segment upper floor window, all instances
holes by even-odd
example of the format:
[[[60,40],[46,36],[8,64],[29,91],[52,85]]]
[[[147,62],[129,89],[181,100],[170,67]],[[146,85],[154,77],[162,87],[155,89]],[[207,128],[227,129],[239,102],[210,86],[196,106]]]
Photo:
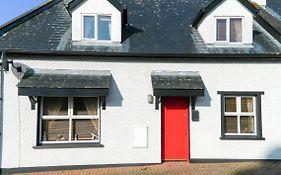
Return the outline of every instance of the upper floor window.
[[[94,40],[109,41],[111,40],[111,16],[101,15],[83,15],[83,38],[86,39]]]
[[[242,18],[217,18],[216,21],[216,41],[219,42],[223,42],[238,43],[242,43]]]

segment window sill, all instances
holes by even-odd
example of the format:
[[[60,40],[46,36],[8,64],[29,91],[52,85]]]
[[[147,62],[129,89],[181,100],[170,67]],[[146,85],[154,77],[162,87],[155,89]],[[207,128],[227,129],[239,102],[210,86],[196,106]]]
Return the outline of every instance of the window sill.
[[[82,40],[73,41],[73,45],[77,45],[92,46],[101,46],[116,47],[120,47],[121,45],[121,40],[120,42],[116,41],[111,41],[95,40],[86,40],[82,39]]]
[[[265,140],[265,138],[261,137],[254,136],[250,136],[244,135],[245,136],[241,135],[242,136],[237,135],[233,135],[229,136],[230,135],[226,136],[223,136],[219,138],[222,140]]]
[[[39,144],[39,145],[32,147],[35,149],[45,149],[66,148],[81,148],[98,147],[103,147],[105,146],[99,143],[63,143],[59,144],[55,143],[56,144]]]

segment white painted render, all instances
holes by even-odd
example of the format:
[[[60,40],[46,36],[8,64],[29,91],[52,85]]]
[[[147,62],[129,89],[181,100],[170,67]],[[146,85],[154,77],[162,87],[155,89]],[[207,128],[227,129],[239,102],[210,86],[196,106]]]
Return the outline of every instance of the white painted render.
[[[101,148],[76,148],[54,149],[34,149],[36,142],[36,128],[37,110],[32,110],[28,98],[24,96],[18,97],[16,85],[18,81],[11,72],[5,73],[4,90],[3,147],[2,168],[73,165],[140,163],[161,163],[161,123],[160,110],[155,110],[155,104],[148,104],[147,95],[153,93],[151,81],[151,71],[156,70],[189,71],[199,71],[206,87],[205,96],[197,99],[196,108],[200,113],[200,122],[192,122],[190,117],[190,152],[191,158],[216,159],[281,159],[281,142],[280,135],[281,129],[280,125],[281,121],[280,111],[281,63],[204,63],[200,62],[184,63],[127,62],[77,61],[51,61],[19,60],[15,62],[23,63],[33,68],[52,69],[77,69],[100,70],[111,70],[113,79],[107,101],[107,108],[101,112],[101,143],[105,146]],[[220,96],[216,91],[264,91],[262,98],[262,123],[264,140],[220,140],[221,129]],[[148,135],[148,148],[133,148],[132,128],[144,128],[147,127]]]
[[[251,12],[237,0],[225,0],[216,8],[206,16],[204,20],[199,24],[198,29],[199,32],[202,38],[206,44],[210,44],[215,45],[219,43],[216,43],[216,18],[223,17],[242,17],[242,44],[247,45],[248,45],[252,44],[253,40],[253,16]],[[228,45],[223,45],[226,46]]]
[[[82,37],[83,31],[83,24],[82,20],[83,18],[83,14],[88,15],[107,15],[111,16],[111,38],[112,42],[116,42],[120,43],[121,41],[121,30],[122,26],[121,17],[121,12],[112,5],[109,1],[105,0],[87,0],[79,6],[74,9],[72,13],[72,40],[75,41],[82,41],[83,39],[83,35]],[[106,42],[108,43],[110,41],[97,41],[100,42]],[[96,41],[87,41],[90,42],[98,42]]]
[[[266,6],[267,2],[266,0],[251,0],[251,1],[256,3],[261,6],[264,7]]]

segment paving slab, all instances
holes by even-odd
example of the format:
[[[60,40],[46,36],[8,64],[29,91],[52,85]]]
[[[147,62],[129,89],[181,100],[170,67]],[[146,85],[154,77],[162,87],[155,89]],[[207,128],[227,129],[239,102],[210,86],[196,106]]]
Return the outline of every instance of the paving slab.
[[[11,175],[281,175],[281,161],[266,161],[264,162],[246,162],[224,163],[198,163],[176,162],[163,162],[165,163],[155,165],[139,166],[114,167],[108,168],[98,168],[86,169],[57,171],[37,172],[30,173],[8,174]]]

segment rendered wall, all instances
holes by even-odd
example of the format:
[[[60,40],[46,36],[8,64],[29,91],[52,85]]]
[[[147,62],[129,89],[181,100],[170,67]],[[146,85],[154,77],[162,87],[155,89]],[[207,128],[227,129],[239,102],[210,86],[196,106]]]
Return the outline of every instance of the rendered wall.
[[[281,120],[279,108],[281,82],[280,81],[281,63],[206,63],[202,62],[184,63],[128,62],[122,61],[118,62],[106,61],[107,62],[87,61],[79,57],[80,61],[58,61],[48,61],[20,60],[16,61],[25,64],[33,68],[110,70],[112,74],[113,80],[107,100],[107,109],[102,111],[101,118],[101,143],[105,146],[101,148],[76,148],[54,149],[34,149],[36,141],[36,127],[37,111],[31,111],[28,97],[17,97],[17,80],[12,73],[5,73],[5,85],[3,149],[2,168],[45,166],[76,165],[133,163],[161,163],[161,122],[160,111],[155,110],[154,104],[148,104],[147,95],[152,94],[151,71],[156,70],[199,71],[206,87],[206,95],[197,99],[196,107],[200,112],[200,122],[190,122],[190,149],[191,158],[230,159],[281,159],[281,151],[280,126]],[[262,98],[262,123],[264,140],[259,141],[247,140],[220,140],[221,129],[220,98],[216,91],[264,91]],[[132,127],[148,127],[148,148],[132,148]]]

